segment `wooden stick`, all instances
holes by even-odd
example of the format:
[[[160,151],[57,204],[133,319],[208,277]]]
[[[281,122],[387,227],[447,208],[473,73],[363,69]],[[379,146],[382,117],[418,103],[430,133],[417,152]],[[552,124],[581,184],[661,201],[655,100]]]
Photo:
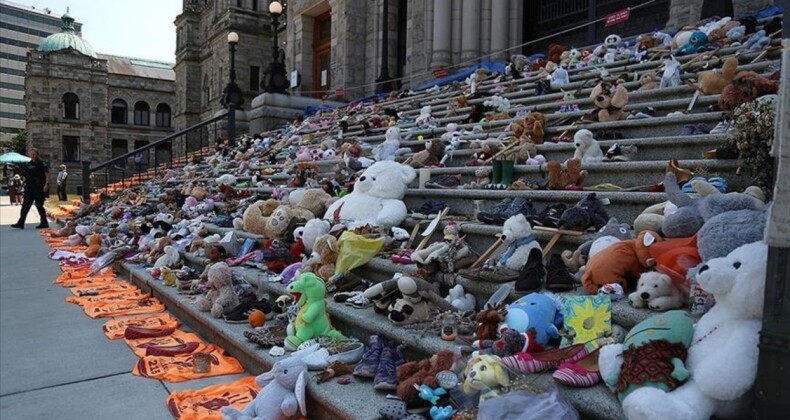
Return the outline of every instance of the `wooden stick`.
[[[503,243],[501,237],[497,237],[497,239],[494,244],[493,244],[474,262],[470,268],[476,268],[491,256]]]

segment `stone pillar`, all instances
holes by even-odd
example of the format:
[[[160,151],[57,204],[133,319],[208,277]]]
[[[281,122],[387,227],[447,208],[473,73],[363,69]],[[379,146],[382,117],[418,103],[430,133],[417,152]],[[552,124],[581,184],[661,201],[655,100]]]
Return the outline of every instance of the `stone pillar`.
[[[452,0],[452,4],[451,47],[451,60],[453,64],[460,62],[461,42],[462,35],[463,30],[462,25],[462,0]]]
[[[513,49],[507,51],[508,56],[512,54],[521,52],[521,47],[513,48],[522,43],[523,36],[521,23],[523,19],[523,0],[510,0],[510,11],[509,40],[508,47]]]
[[[433,17],[433,46],[431,66],[433,68],[445,67],[451,65],[451,26],[452,0],[434,0]]]
[[[493,60],[503,59],[510,56],[513,52],[505,53],[499,52],[508,47],[509,27],[509,4],[508,0],[492,0],[491,23],[491,53],[495,54],[490,58]]]
[[[487,56],[491,51],[491,0],[482,0],[481,11],[480,41],[480,53],[484,56],[482,60],[489,60],[492,58]]]
[[[465,62],[479,59],[480,53],[480,2],[477,0],[463,0],[462,5],[462,38],[461,61]]]

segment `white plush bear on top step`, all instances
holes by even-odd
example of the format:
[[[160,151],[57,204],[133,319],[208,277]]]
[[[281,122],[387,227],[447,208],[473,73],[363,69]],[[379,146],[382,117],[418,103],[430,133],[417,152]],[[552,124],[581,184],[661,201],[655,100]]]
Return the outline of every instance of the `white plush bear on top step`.
[[[367,224],[378,226],[388,229],[401,224],[407,215],[407,209],[402,200],[408,186],[416,177],[416,171],[409,166],[392,161],[377,162],[366,169],[355,183],[353,192],[334,202],[328,209],[323,218],[330,221],[341,221],[351,228]]]
[[[654,388],[646,387],[635,391],[624,401],[623,410],[630,420],[641,419],[706,420],[712,417],[731,419],[748,418],[749,394],[757,375],[759,333],[762,323],[768,246],[762,241],[739,247],[725,257],[713,259],[699,269],[697,279],[701,287],[715,297],[716,304],[696,324],[692,344],[685,364],[691,373],[690,379],[683,385],[670,393]]]
[[[574,136],[574,142],[575,150],[573,158],[575,159],[579,159],[584,163],[597,163],[603,161],[604,155],[600,146],[596,139],[594,139],[593,134],[590,130],[583,129],[576,132]]]

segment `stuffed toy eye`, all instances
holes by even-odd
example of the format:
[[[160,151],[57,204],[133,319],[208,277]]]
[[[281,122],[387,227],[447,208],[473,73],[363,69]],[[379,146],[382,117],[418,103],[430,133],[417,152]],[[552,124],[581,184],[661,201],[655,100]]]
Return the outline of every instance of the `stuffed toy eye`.
[[[627,229],[622,227],[619,230],[621,234],[627,234]]]
[[[736,262],[732,264],[734,265],[733,266],[736,270],[740,268],[741,264],[740,262]]]
[[[480,365],[480,371],[485,371],[487,370],[487,366],[486,365],[482,365],[481,367]]]

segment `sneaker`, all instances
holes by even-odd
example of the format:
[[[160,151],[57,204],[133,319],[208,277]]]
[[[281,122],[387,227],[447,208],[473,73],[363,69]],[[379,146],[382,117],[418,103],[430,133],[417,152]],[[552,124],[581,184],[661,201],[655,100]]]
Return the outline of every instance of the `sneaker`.
[[[412,212],[427,215],[436,214],[441,213],[442,210],[448,206],[445,202],[432,200],[428,200],[423,203],[420,207]]]
[[[545,286],[547,290],[556,292],[574,290],[576,287],[576,282],[559,254],[553,254],[550,259],[546,271],[546,284]]]
[[[347,299],[345,302],[346,305],[359,309],[364,309],[370,307],[373,303],[363,294],[358,294]]]
[[[366,378],[375,378],[381,357],[382,356],[383,344],[382,340],[378,336],[374,335],[370,337],[369,344],[359,363],[355,364],[353,375],[356,376]]]
[[[448,189],[454,189],[458,188],[461,184],[461,174],[449,174],[440,176],[425,183],[425,188]]]
[[[559,227],[562,214],[566,211],[567,207],[563,204],[556,204],[554,205],[549,205],[542,210],[538,216],[528,219],[531,224],[546,227],[557,228]]]
[[[374,378],[373,385],[374,389],[381,391],[392,391],[396,390],[398,385],[397,374],[397,367],[404,363],[405,361],[398,348],[390,347],[388,346],[383,348],[380,361]]]
[[[523,214],[527,219],[534,218],[536,212],[533,204],[531,199],[527,199],[522,197],[517,197],[511,202],[511,206],[500,216],[500,224],[504,224],[507,219],[511,217],[519,214]]]
[[[540,290],[544,278],[546,274],[546,270],[543,263],[543,255],[541,250],[537,248],[533,248],[530,252],[527,264],[521,269],[521,275],[516,281],[514,287],[516,294],[528,294]]]
[[[732,122],[730,121],[720,121],[714,128],[710,130],[709,134],[726,134],[729,130],[731,128]]]
[[[495,220],[499,217],[499,215],[510,207],[513,200],[513,198],[504,198],[501,202],[497,204],[492,208],[488,210],[479,212],[477,217],[479,221],[489,224],[496,224]]]

